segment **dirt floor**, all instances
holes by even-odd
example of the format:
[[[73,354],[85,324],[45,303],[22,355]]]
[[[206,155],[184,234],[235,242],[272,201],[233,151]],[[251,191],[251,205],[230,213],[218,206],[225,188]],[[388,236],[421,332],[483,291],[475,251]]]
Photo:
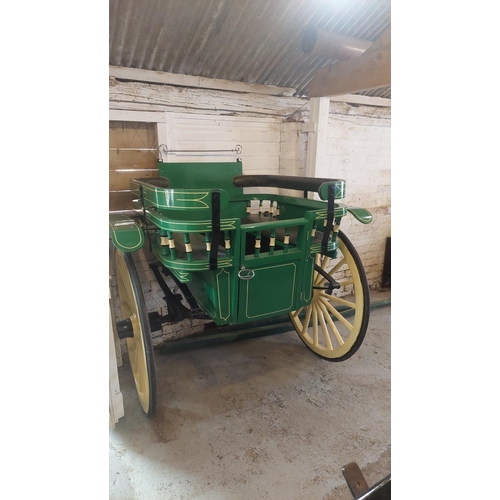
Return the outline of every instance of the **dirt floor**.
[[[294,331],[270,336],[165,354],[156,354],[158,387],[156,416],[147,418],[140,408],[128,362],[119,369],[121,389],[124,397],[125,415],[110,432],[110,500],[227,500],[300,499],[348,500],[352,498],[341,472],[343,465],[357,461],[370,487],[391,472],[390,346],[390,305],[372,310],[368,333],[359,351],[349,360],[339,363],[324,361],[307,349]]]

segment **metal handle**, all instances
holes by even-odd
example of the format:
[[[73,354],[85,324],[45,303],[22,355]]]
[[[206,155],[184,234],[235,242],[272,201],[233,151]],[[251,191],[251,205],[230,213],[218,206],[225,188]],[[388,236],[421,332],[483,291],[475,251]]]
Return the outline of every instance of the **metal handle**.
[[[238,273],[238,276],[239,278],[244,280],[248,280],[252,279],[255,275],[255,271],[254,271],[250,269],[246,269],[243,265]]]
[[[211,150],[207,149],[195,150],[182,150],[168,149],[167,144],[161,144],[158,149],[161,161],[164,155],[196,156],[200,154],[208,156],[213,155],[219,156],[218,152],[219,153],[234,153],[238,159],[241,158],[242,152],[242,145],[237,144],[234,149],[220,150]]]

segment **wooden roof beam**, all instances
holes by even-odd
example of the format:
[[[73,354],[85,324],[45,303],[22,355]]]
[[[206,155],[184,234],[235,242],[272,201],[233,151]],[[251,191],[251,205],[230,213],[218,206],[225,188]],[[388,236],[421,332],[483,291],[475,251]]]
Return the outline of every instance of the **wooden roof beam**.
[[[338,62],[333,65],[324,67],[317,70],[308,88],[308,97],[323,97],[354,93],[386,86],[391,84],[391,48],[390,25],[373,44],[360,56]]]
[[[198,88],[218,90],[279,96],[293,96],[295,93],[295,89],[252,83],[240,82],[218,79],[156,71],[114,66],[109,66],[109,76],[119,80],[152,83],[194,88]]]

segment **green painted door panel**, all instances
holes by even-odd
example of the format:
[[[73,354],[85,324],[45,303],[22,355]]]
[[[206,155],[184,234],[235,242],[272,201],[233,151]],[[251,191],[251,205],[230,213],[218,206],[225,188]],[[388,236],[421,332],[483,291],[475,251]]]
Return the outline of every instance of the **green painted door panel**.
[[[252,279],[244,280],[240,280],[239,291],[239,322],[241,323],[258,320],[264,318],[286,313],[294,309],[297,289],[296,286],[297,279],[300,275],[300,262],[289,262],[287,263],[280,263],[273,265],[267,265],[262,267],[256,266],[251,266],[255,274]]]

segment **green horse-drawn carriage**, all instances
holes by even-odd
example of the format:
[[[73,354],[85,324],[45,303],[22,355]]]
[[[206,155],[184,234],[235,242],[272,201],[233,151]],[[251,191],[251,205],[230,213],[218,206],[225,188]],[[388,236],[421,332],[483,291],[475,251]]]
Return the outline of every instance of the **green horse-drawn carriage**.
[[[180,321],[187,317],[209,319],[219,326],[248,324],[288,314],[293,326],[307,347],[327,361],[344,361],[355,353],[363,341],[368,324],[370,306],[369,288],[360,258],[351,243],[339,228],[342,219],[348,212],[363,224],[370,223],[372,218],[368,211],[338,203],[345,195],[345,180],[269,175],[242,175],[242,161],[233,162],[189,163],[158,162],[159,177],[130,181],[136,216],[110,215],[110,234],[115,250],[115,262],[121,318],[117,323],[118,337],[126,339],[129,357],[141,406],[148,415],[154,414],[156,403],[155,363],[151,334],[167,322]],[[165,294],[169,314],[162,316],[157,312],[148,312],[132,254],[144,247],[157,261],[150,266]],[[244,188],[265,187],[303,191],[304,198],[270,194],[244,194]],[[169,290],[164,276],[170,277],[182,292],[183,298]],[[317,193],[322,201],[306,198],[308,192]]]

